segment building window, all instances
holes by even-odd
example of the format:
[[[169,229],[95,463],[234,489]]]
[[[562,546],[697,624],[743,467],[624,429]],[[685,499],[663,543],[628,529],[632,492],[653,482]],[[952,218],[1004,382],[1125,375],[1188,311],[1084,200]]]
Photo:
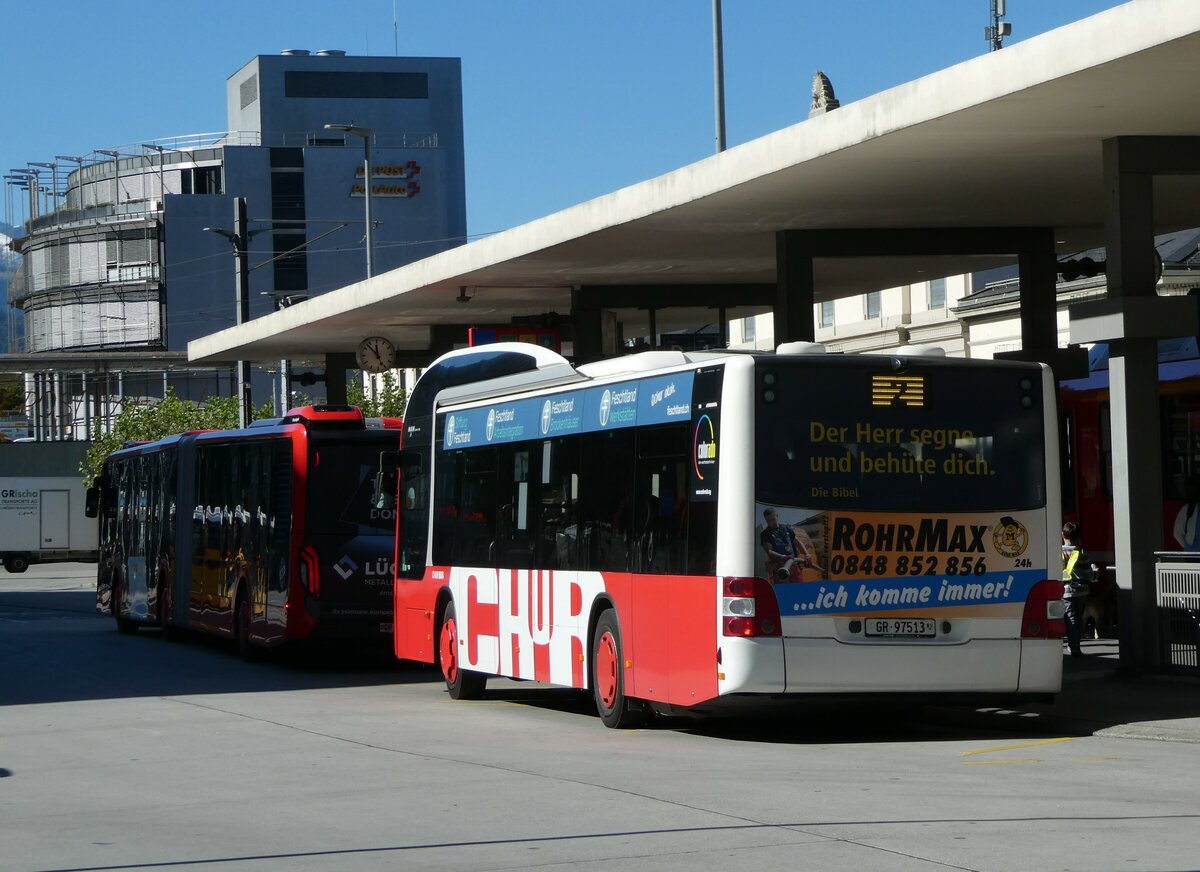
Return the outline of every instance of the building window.
[[[428,74],[419,72],[375,72],[286,70],[284,74],[285,96],[289,98],[348,99],[429,99]]]
[[[928,307],[931,309],[943,308],[946,303],[946,282],[945,278],[930,280],[928,291]]]
[[[833,326],[834,320],[834,302],[831,300],[820,302],[819,315],[819,326],[824,327],[829,327]]]
[[[870,292],[865,295],[865,311],[867,319],[872,319],[879,318],[881,314],[881,292],[877,291],[875,292]]]
[[[743,328],[742,330],[744,342],[753,342],[756,338],[756,318],[752,316],[743,319]]]

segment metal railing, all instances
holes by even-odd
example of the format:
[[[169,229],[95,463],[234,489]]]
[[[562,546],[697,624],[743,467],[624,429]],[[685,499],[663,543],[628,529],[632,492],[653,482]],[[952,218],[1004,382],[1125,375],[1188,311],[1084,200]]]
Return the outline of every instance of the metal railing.
[[[1200,554],[1164,553],[1156,555],[1155,580],[1155,601],[1158,609],[1162,660],[1165,671],[1200,675]]]

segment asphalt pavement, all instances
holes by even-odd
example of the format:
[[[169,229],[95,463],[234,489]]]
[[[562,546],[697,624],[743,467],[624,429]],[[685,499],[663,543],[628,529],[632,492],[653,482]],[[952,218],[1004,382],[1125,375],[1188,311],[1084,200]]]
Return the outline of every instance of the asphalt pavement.
[[[1192,743],[1200,743],[1200,674],[1192,676],[1149,673],[1131,674],[1120,666],[1118,643],[1114,638],[1083,641],[1084,657],[1072,658],[1064,651],[1064,674],[1062,690],[1053,703],[1021,705],[1012,709],[994,708],[971,711],[995,715],[1015,729],[1040,730],[1049,728],[1079,736],[1092,735]],[[11,606],[20,603],[20,591],[93,591],[95,565],[70,563],[33,566],[27,574],[16,575],[0,570],[0,593],[8,593]],[[950,707],[938,707],[940,716],[954,716]]]

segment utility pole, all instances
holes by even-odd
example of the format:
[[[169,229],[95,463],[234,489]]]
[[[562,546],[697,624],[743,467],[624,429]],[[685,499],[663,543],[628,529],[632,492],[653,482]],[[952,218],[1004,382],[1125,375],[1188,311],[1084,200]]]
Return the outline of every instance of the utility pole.
[[[248,244],[249,238],[246,201],[244,197],[235,197],[234,202],[234,230],[230,231],[224,228],[206,227],[202,229],[223,236],[232,244],[235,261],[235,288],[236,316],[235,323],[239,326],[249,321],[249,259]],[[252,399],[249,361],[239,360],[236,365],[239,427],[246,428],[252,420]]]
[[[237,308],[236,324],[241,325],[249,321],[249,269],[247,205],[245,197],[235,197],[234,202],[234,244],[237,263],[236,268],[235,293]],[[250,362],[246,360],[239,360],[237,364],[238,372],[239,406],[239,427],[246,428],[252,420],[252,404]]]
[[[715,120],[716,129],[715,134],[717,153],[723,152],[726,147],[726,135],[724,93],[723,58],[723,34],[721,4],[721,0],[712,0],[713,26],[714,82]]]

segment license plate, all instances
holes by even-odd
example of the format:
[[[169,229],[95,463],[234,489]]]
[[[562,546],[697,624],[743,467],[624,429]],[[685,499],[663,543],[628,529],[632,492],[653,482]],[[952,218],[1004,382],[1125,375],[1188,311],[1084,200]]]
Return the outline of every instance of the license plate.
[[[865,623],[865,635],[870,636],[907,637],[933,637],[935,633],[935,621],[931,619],[893,618],[866,618]]]

